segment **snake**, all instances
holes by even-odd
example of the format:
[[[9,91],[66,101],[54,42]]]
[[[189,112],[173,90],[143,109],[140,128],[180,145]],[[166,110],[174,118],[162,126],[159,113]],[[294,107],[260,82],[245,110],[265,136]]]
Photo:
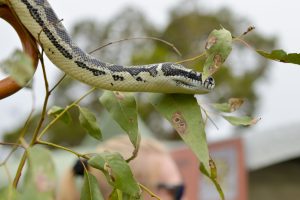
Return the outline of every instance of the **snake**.
[[[47,0],[0,0],[0,4],[7,4],[13,11],[21,23],[40,45],[47,56],[53,64],[75,79],[94,87],[113,91],[136,92],[169,93],[200,94],[208,93],[215,87],[215,80],[210,76],[202,80],[203,73],[187,68],[180,64],[168,62],[140,65],[127,66],[105,62],[87,53],[83,50],[74,42],[61,21]]]

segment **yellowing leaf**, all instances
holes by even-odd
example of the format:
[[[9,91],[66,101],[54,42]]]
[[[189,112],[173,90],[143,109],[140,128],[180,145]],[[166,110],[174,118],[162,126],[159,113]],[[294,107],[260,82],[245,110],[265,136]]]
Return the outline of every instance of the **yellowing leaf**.
[[[20,86],[24,86],[32,79],[34,72],[33,62],[30,56],[29,56],[25,53],[19,50],[15,50],[11,56],[2,62],[0,63],[0,67],[10,75]]]
[[[79,114],[79,119],[81,126],[87,130],[88,134],[98,140],[102,139],[102,135],[99,127],[97,123],[95,115],[90,111],[87,108],[79,107],[80,115]]]
[[[100,191],[97,179],[91,174],[90,173],[85,171],[84,176],[84,180],[83,187],[82,187],[80,200],[104,200],[104,199]]]
[[[246,126],[253,125],[257,123],[261,118],[254,118],[247,116],[240,117],[230,116],[223,116],[223,118],[227,120],[230,123],[235,126],[243,125]]]

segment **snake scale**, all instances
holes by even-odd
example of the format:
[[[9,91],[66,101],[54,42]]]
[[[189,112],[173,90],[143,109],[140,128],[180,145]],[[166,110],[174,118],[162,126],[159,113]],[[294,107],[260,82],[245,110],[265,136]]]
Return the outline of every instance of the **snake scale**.
[[[169,93],[178,93],[197,94],[206,93],[213,89],[215,85],[214,79],[209,76],[206,80],[202,80],[202,73],[188,69],[179,64],[171,63],[161,63],[144,65],[130,66],[125,66],[107,63],[100,60],[86,53],[74,43],[60,20],[57,16],[47,0],[6,0],[5,2],[12,8],[21,22],[31,34],[40,44],[43,48],[47,56],[53,63],[67,74],[80,81],[92,86],[104,89],[116,91],[146,92]]]

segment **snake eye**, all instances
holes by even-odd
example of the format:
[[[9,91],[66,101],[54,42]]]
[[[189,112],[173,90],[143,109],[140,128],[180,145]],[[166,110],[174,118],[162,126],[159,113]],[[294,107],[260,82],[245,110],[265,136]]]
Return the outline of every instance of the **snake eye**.
[[[208,77],[208,79],[207,79],[210,84],[214,84],[214,79],[212,77]]]
[[[214,88],[215,84],[215,82],[213,78],[212,77],[208,77],[204,82],[204,86],[208,89],[210,89]]]

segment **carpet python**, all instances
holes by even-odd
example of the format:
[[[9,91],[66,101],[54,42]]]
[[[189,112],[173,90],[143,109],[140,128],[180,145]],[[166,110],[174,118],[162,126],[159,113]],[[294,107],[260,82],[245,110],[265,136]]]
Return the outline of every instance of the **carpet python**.
[[[10,6],[22,23],[38,42],[42,47],[47,56],[53,63],[67,74],[76,79],[94,87],[110,90],[117,91],[144,92],[171,93],[178,93],[197,94],[206,93],[213,89],[215,85],[214,79],[209,76],[206,80],[202,80],[202,73],[194,71],[176,63],[162,63],[131,66],[125,66],[107,63],[100,60],[90,55],[85,52],[75,44],[63,25],[61,21],[57,16],[47,0],[0,0],[0,3],[6,2]]]

